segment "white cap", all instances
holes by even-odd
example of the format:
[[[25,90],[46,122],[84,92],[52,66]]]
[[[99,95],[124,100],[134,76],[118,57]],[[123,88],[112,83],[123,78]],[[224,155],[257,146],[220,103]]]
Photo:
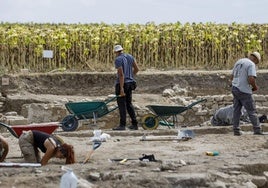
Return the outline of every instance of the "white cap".
[[[114,48],[114,52],[118,52],[123,50],[122,46],[120,45],[116,45]]]
[[[254,52],[249,55],[251,55],[255,56],[258,60],[260,62],[261,61],[261,57],[259,52]]]

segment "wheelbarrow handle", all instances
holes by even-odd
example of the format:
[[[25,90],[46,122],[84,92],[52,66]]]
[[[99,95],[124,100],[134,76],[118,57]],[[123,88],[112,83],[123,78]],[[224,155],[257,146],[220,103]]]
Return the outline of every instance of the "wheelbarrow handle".
[[[106,100],[105,99],[105,104],[107,104],[115,100],[120,97],[122,96],[118,95],[114,95],[114,96]]]
[[[3,126],[8,129],[8,130],[14,137],[18,138],[18,136],[14,130],[12,129],[13,128],[8,125],[1,122],[0,121],[0,125]]]
[[[202,99],[198,100],[194,102],[187,106],[188,110],[189,109],[198,104],[199,103],[207,101],[207,99]]]
[[[123,97],[120,95],[116,95],[114,96],[109,99],[105,101],[105,104],[107,104],[115,100],[120,97]]]

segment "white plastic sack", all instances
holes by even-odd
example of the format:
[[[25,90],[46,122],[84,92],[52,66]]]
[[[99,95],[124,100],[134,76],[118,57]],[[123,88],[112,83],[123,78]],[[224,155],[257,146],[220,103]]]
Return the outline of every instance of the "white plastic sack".
[[[60,188],[77,188],[77,182],[78,180],[76,176],[71,169],[64,167],[62,167],[62,170],[66,171],[66,173],[62,175],[60,183]]]

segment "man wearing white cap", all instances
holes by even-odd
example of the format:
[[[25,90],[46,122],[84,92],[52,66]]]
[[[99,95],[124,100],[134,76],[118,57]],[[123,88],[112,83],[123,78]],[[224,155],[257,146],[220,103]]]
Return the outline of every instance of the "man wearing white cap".
[[[115,130],[125,130],[126,124],[126,113],[127,111],[131,119],[131,123],[132,125],[128,128],[132,130],[137,130],[138,128],[138,123],[136,119],[136,116],[134,108],[132,104],[132,90],[135,90],[136,86],[136,82],[134,78],[134,74],[135,76],[139,70],[138,66],[135,59],[132,55],[124,53],[123,54],[123,49],[121,45],[117,45],[114,47],[114,51],[116,55],[115,63],[115,67],[117,70],[117,77],[115,85],[115,92],[119,97],[117,98],[117,102],[119,109],[120,119],[120,123],[118,127],[112,129]]]
[[[232,89],[234,110],[233,115],[233,126],[234,136],[238,136],[242,135],[239,124],[240,123],[241,109],[243,105],[246,110],[250,120],[253,126],[253,130],[255,135],[262,135],[260,123],[257,114],[254,100],[252,96],[253,91],[257,91],[258,89],[257,85],[255,80],[257,76],[256,73],[256,65],[260,62],[261,58],[260,54],[257,52],[252,52],[248,58],[243,58],[238,60],[235,64],[233,68],[231,77],[232,83]]]

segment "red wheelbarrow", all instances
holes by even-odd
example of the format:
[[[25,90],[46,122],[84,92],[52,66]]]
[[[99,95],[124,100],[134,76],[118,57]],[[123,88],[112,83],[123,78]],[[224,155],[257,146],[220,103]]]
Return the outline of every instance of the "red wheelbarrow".
[[[10,126],[1,122],[0,121],[0,126],[2,126],[8,129],[8,130],[14,137],[19,138],[23,131],[33,130],[37,130],[48,133],[49,134],[53,133],[60,125],[59,122],[41,123],[37,124],[21,125],[16,125]]]

